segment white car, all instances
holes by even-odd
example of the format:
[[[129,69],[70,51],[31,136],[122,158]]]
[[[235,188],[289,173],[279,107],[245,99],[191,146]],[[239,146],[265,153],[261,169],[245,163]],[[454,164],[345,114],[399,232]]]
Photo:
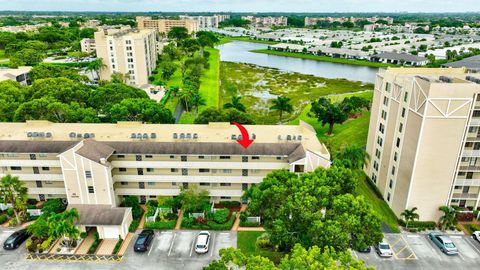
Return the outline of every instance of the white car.
[[[474,231],[472,235],[474,239],[480,242],[480,231]]]
[[[210,233],[207,231],[201,231],[198,235],[196,240],[195,247],[195,252],[200,254],[207,253],[209,249],[210,239]]]
[[[375,246],[375,247],[377,254],[381,257],[391,257],[393,256],[393,252],[390,246],[387,242],[384,241]]]

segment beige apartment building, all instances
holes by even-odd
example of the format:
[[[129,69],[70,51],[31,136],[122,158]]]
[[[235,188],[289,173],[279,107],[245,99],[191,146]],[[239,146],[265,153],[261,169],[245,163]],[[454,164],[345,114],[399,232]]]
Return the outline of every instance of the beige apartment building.
[[[177,27],[182,27],[186,28],[189,34],[191,34],[199,31],[199,25],[197,21],[190,19],[170,20],[172,19],[153,19],[150,17],[137,16],[136,19],[138,29],[154,29],[159,33],[168,34],[172,28]]]
[[[421,220],[437,221],[440,216],[439,207],[445,205],[458,206],[467,210],[478,209],[480,199],[480,74],[469,74],[464,68],[444,69],[412,68],[389,68],[378,73],[376,79],[367,144],[367,152],[371,155],[371,160],[364,170],[377,186],[398,217],[403,210],[417,207]]]
[[[80,41],[81,49],[82,52],[91,53],[95,52],[96,50],[96,48],[95,39],[85,38]]]
[[[156,34],[154,30],[146,29],[139,30],[129,29],[105,29],[95,33],[95,42],[97,57],[101,58],[106,67],[100,70],[100,80],[110,80],[112,74],[116,73],[125,74],[126,82],[131,85],[144,85],[149,83],[148,78],[156,67],[156,62],[158,57],[157,50],[157,45]]]
[[[120,122],[116,124],[81,124],[53,123],[46,121],[28,121],[24,123],[2,123],[0,134],[0,176],[11,174],[25,182],[30,197],[43,201],[50,198],[67,198],[69,206],[78,208],[84,213],[97,213],[80,220],[83,227],[96,226],[103,239],[126,234],[131,218],[130,210],[118,207],[124,196],[131,195],[138,196],[142,202],[160,197],[178,196],[181,188],[199,187],[208,191],[212,201],[231,200],[240,201],[244,190],[262,181],[265,176],[273,170],[284,169],[299,173],[313,171],[316,167],[330,167],[330,156],[326,147],[318,140],[314,129],[306,123],[284,126],[264,126],[258,125],[246,126],[254,143],[246,150],[235,141],[241,138],[239,130],[229,123],[212,123],[205,125],[144,124],[137,122]]]
[[[202,16],[194,16],[182,15],[181,14],[180,19],[185,20],[191,20],[195,21],[200,29],[207,28],[218,28],[220,23],[230,18],[230,15],[222,15]]]

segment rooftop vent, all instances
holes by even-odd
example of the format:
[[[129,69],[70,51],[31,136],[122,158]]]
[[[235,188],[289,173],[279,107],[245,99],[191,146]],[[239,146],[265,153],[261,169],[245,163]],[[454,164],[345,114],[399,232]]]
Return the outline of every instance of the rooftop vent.
[[[136,134],[135,133],[131,133],[131,134],[130,138],[135,139],[136,138]]]
[[[70,132],[69,135],[70,138],[75,138],[76,137],[76,133],[74,132]]]
[[[477,84],[480,84],[480,78],[478,78],[468,75],[470,76],[466,76],[466,80],[473,82]]]
[[[46,136],[47,138],[51,138],[52,137],[52,133],[50,132],[46,132]]]
[[[193,139],[198,139],[198,134],[196,133],[193,134]]]
[[[252,140],[255,140],[256,138],[256,134],[254,133],[252,133],[251,136],[250,136]]]
[[[82,138],[82,134],[81,133],[77,133],[76,136],[78,138]]]
[[[424,80],[428,82],[430,82],[430,79],[426,77],[422,76],[418,76],[418,75],[414,77]]]
[[[180,139],[185,139],[185,133],[181,133],[180,135]]]
[[[236,140],[237,139],[237,135],[236,134],[232,134],[231,137],[232,140]]]
[[[156,133],[151,133],[150,136],[150,138],[155,139],[156,139],[157,136]]]
[[[31,132],[27,132],[27,137],[32,137],[33,135],[33,133]]]
[[[452,83],[453,81],[453,79],[449,77],[445,76],[441,76],[440,75],[439,80],[446,83]]]

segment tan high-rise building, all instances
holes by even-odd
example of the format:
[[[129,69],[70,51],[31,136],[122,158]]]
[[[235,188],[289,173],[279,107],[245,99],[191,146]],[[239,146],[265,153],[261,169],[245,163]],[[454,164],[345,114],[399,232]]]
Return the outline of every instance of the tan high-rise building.
[[[145,17],[139,16],[136,17],[137,27],[140,29],[153,29],[160,33],[168,34],[172,28],[177,27],[182,27],[186,28],[189,34],[191,34],[199,31],[199,25],[197,21],[190,19],[170,20],[172,19],[153,19],[150,17]]]
[[[377,74],[367,144],[367,151],[372,158],[364,170],[377,186],[398,217],[403,210],[418,207],[419,219],[437,221],[441,214],[437,208],[444,205],[459,206],[468,210],[479,208],[480,195],[480,74],[467,74],[465,69],[390,68]]]
[[[125,74],[127,84],[141,86],[149,83],[148,78],[156,67],[156,62],[158,57],[157,48],[156,34],[154,30],[146,29],[141,30],[105,29],[95,33],[95,42],[97,57],[101,58],[106,67],[100,70],[100,80],[110,80],[113,73]]]

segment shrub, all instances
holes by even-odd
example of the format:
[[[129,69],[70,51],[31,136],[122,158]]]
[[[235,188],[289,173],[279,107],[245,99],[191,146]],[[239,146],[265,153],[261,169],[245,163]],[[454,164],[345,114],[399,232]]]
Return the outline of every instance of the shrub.
[[[146,202],[146,206],[149,207],[157,208],[158,206],[158,201],[156,200],[149,200]]]
[[[176,224],[176,220],[169,220],[171,221],[167,221],[163,222],[161,221],[153,222],[149,222],[145,223],[144,229],[148,229],[167,230],[174,229]]]
[[[138,220],[133,220],[130,225],[129,228],[129,232],[135,232],[138,227],[140,223],[140,221]]]
[[[237,201],[222,201],[221,200],[220,205],[227,207],[237,207],[241,206],[241,202]]]
[[[44,203],[42,209],[42,213],[48,215],[59,213],[63,212],[65,210],[65,206],[62,201],[61,199],[57,198],[55,199],[50,199],[45,202]]]
[[[44,250],[44,251],[49,249],[54,239],[51,237],[50,237],[46,240],[42,242],[44,243],[41,243],[41,249]]]
[[[112,253],[113,254],[117,254],[123,242],[123,239],[119,238],[118,242],[116,244]]]
[[[204,217],[200,216],[196,218],[195,221],[196,224],[206,224],[207,222],[207,221]]]
[[[27,251],[31,252],[35,252],[37,250],[36,246],[31,239],[28,239],[26,242],[26,247]]]
[[[261,224],[257,222],[241,221],[240,224],[241,227],[259,227]]]
[[[0,214],[0,224],[2,224],[6,222],[9,218],[6,214],[2,214],[1,216]]]
[[[208,221],[207,223],[208,227],[207,229],[216,230],[230,230],[232,227],[235,220],[235,212],[234,212],[226,223],[222,224],[218,224],[218,223],[212,221]]]
[[[268,248],[272,248],[273,246],[270,241],[270,237],[268,233],[263,233],[262,235],[258,237],[255,243],[255,245],[259,248],[265,249]]]
[[[18,222],[17,218],[13,218],[8,222],[8,226],[11,227],[13,227],[17,225],[18,223]]]
[[[408,225],[409,232],[410,231],[412,231],[412,229],[416,229],[416,231],[433,230],[434,230],[436,226],[436,222],[432,221],[410,221]],[[404,227],[406,226],[406,222],[404,220],[400,219],[398,220],[399,224]]]
[[[467,230],[471,235],[474,231],[480,231],[480,225],[474,224],[465,224],[463,225]]]
[[[94,254],[94,253],[98,246],[100,242],[99,236],[98,232],[95,232],[94,237],[94,241],[88,251],[88,254]]]
[[[227,208],[217,209],[213,216],[214,221],[221,224],[226,222],[229,214],[229,210]]]
[[[88,233],[86,232],[81,232],[80,234],[80,238],[84,238],[83,239],[87,237]]]
[[[248,217],[248,215],[244,212],[243,211],[240,215],[240,221],[242,222],[246,222]]]
[[[184,217],[182,221],[181,227],[184,228],[192,228],[193,224],[194,226],[195,220],[193,217]]]
[[[13,208],[8,208],[7,210],[6,208],[6,213],[11,217],[15,216],[14,215],[14,211]]]

